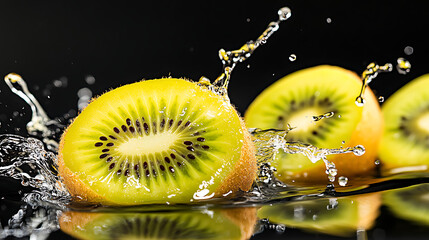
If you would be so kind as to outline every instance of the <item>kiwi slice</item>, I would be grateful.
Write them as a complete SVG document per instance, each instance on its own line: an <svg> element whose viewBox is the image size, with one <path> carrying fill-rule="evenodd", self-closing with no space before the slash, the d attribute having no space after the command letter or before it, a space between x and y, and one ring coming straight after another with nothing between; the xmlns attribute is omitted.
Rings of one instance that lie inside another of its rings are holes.
<svg viewBox="0 0 429 240"><path fill-rule="evenodd" d="M429 226L429 183L420 184L401 189L390 190L383 193L383 202L393 213L399 217L404 219L413 221L419 224Z"/></svg>
<svg viewBox="0 0 429 240"><path fill-rule="evenodd" d="M392 95L382 106L382 112L386 122L384 129L384 133L380 145L379 156L382 161L382 170L383 174L390 174L408 170L415 171L421 170L425 171L429 171L429 78L429 74L417 78L404 86Z"/></svg>
<svg viewBox="0 0 429 240"><path fill-rule="evenodd" d="M294 129L287 134L286 139L290 142L296 141L311 144L321 148L333 148L350 147L358 145L364 145L366 151L363 156L356 156L351 153L331 156L327 158L336 164L339 175L351 176L366 173L375 168L374 161L377 153L378 141L381 136L382 119L379 105L371 90L367 89L364 96L366 102L363 107L356 106L355 99L359 94L362 82L360 78L354 73L339 67L323 65L302 70L286 76L276 82L263 91L252 103L245 114L245 120L248 127L267 129L287 129L288 125ZM277 170L276 175L281 181L288 182L299 180L308 181L322 181L326 179L324 162L320 161L314 164L302 154L285 154L282 150L272 164ZM317 121L321 115L325 116Z"/></svg>
<svg viewBox="0 0 429 240"><path fill-rule="evenodd" d="M219 196L225 193L249 190L256 176L256 164L253 146L249 134L234 108L220 97L207 89L187 80L169 78L144 81L123 86L102 95L88 105L65 131L60 142L59 159L59 172L67 187L73 195L87 201L114 204L177 203L182 203Z"/></svg>
<svg viewBox="0 0 429 240"><path fill-rule="evenodd" d="M371 228L379 214L379 207L381 204L381 197L379 193L373 193L364 195L350 197L323 199L308 200L296 202L285 203L269 206L264 206L259 210L257 214L259 218L267 218L270 222L278 224L283 224L287 227L293 228L297 228L308 231L328 234L338 236L349 236L355 234L357 230L367 230Z"/></svg>
<svg viewBox="0 0 429 240"><path fill-rule="evenodd" d="M239 210L253 213L253 222L248 222L232 221L221 210L210 210L204 213L188 211L186 212L168 212L146 213L99 213L77 212L66 212L60 218L60 226L61 230L71 235L80 239L183 239L208 239L212 240L219 239L248 239L252 235L244 235L242 229L252 229L256 222L256 213L254 209L243 209Z"/></svg>

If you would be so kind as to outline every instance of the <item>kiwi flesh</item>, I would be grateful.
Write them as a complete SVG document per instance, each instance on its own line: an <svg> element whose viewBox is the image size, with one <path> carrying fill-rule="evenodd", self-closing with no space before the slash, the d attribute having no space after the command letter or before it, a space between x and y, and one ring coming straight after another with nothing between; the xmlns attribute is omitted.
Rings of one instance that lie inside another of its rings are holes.
<svg viewBox="0 0 429 240"><path fill-rule="evenodd" d="M383 202L393 213L399 217L404 219L413 221L421 225L429 226L429 183L421 184L400 189L390 190L383 193Z"/></svg>
<svg viewBox="0 0 429 240"><path fill-rule="evenodd" d="M382 173L385 175L406 171L429 171L429 89L429 73L411 81L388 98L382 106L382 112L386 121L383 135L380 145L379 154L382 164Z"/></svg>
<svg viewBox="0 0 429 240"><path fill-rule="evenodd" d="M243 208L238 211L249 213L253 215L253 221L233 221L223 213L231 210L211 210L204 213L195 211L177 212L135 213L101 213L79 212L67 212L62 215L59 220L61 230L70 235L82 239L182 239L235 239L240 240L249 239L250 235L242 229L253 229L256 222L256 213L255 209L249 208Z"/></svg>
<svg viewBox="0 0 429 240"><path fill-rule="evenodd" d="M328 156L328 160L334 162L338 170L338 175L355 176L371 173L376 168L374 163L376 156L383 123L379 105L374 95L370 89L366 90L364 95L365 103L363 107L356 106L355 100L361 89L362 81L355 73L339 67L334 66L322 65L298 71L282 78L263 91L251 104L245 114L245 120L248 127L267 129L284 129L293 128L286 136L286 141L308 143L320 148L332 148L353 147L357 145L363 145L366 153L362 156L356 156L352 153ZM272 165L277 169L276 177L285 182L305 181L316 182L326 182L325 166L323 162L312 163L308 158L300 154L287 154L281 151L277 156ZM316 121L317 117L324 114L329 117Z"/></svg>
<svg viewBox="0 0 429 240"><path fill-rule="evenodd" d="M110 205L133 205L151 203L187 203L199 199L206 199L228 193L249 190L256 175L256 163L252 141L246 128L233 107L219 96L193 82L181 79L166 78L139 82L123 86L106 93L94 100L86 107L66 130L61 139L59 153L59 173L69 191L78 199Z"/></svg>
<svg viewBox="0 0 429 240"><path fill-rule="evenodd" d="M272 223L283 224L287 227L301 229L307 231L327 234L344 237L353 235L358 230L370 230L379 214L379 207L381 204L381 195L378 193L372 193L370 194L348 197L299 201L287 203L278 204L270 206L264 206L258 210L257 214L259 218L266 218Z"/></svg>

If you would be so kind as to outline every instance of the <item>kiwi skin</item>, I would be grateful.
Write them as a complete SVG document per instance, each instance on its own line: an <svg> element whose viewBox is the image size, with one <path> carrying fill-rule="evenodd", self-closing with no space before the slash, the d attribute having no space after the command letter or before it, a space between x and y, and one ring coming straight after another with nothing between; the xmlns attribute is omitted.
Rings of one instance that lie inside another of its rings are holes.
<svg viewBox="0 0 429 240"><path fill-rule="evenodd" d="M230 106L235 112L240 120L241 128L239 130L243 135L243 144L241 150L240 158L233 167L232 171L223 180L215 191L214 197L221 197L225 195L229 195L231 193L238 193L241 191L249 191L256 177L257 171L257 167L255 154L255 150L252 139L245 125L244 121L240 118L231 103ZM123 205L110 201L91 189L84 183L80 180L78 176L69 169L65 164L63 158L62 151L65 141L65 136L67 133L68 127L64 132L61 138L58 156L58 170L59 174L62 178L63 182L70 193L76 201L82 201L90 203L100 203L106 205ZM171 203L175 203L172 199ZM96 100L95 98L91 102ZM72 122L69 127L73 124Z"/></svg>

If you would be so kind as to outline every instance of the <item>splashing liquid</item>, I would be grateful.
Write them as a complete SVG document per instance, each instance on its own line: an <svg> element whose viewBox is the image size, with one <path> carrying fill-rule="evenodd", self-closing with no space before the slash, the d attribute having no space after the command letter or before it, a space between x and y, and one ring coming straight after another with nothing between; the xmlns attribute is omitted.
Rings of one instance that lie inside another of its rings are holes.
<svg viewBox="0 0 429 240"><path fill-rule="evenodd" d="M366 88L372 80L378 76L378 73L386 72L390 72L393 70L393 66L391 63L387 63L384 65L380 66L373 62L371 62L363 72L361 76L362 80L362 85L359 96L357 97L355 102L357 106L363 107L362 106L364 105L365 101L363 97ZM398 58L396 68L399 74L405 74L409 72L411 68L411 63L405 59L403 58ZM385 101L383 97L381 102Z"/></svg>
<svg viewBox="0 0 429 240"><path fill-rule="evenodd" d="M383 72L391 72L393 68L392 64L388 63L382 66L380 66L373 62L374 63L370 63L364 71L361 76L363 82L362 85L359 96L357 97L355 102L358 106L362 107L364 105L365 101L363 97L366 88L372 80L378 76L378 73Z"/></svg>
<svg viewBox="0 0 429 240"><path fill-rule="evenodd" d="M31 121L27 123L27 130L30 135L42 138L44 143L47 144L48 149L52 151L58 150L58 142L55 140L58 140L65 126L55 120L50 119L35 97L29 92L28 88L26 83L21 76L15 73L11 73L3 77L6 83L13 93L17 94L20 97L30 106L32 112L32 116Z"/></svg>
<svg viewBox="0 0 429 240"><path fill-rule="evenodd" d="M293 129L281 130L271 129L265 130L254 128L255 129L248 129L252 136L257 151L256 155L259 168L258 182L269 183L274 180L273 172L276 170L269 166L273 160L276 159L276 155L280 149L289 154L302 154L314 163L321 160L324 161L326 168L326 173L330 182L334 182L337 174L337 170L334 163L326 159L328 155L349 153L351 152L358 156L364 155L365 151L364 147L360 145L353 147L335 149L319 148L309 144L297 142L286 142L286 135Z"/></svg>
<svg viewBox="0 0 429 240"><path fill-rule="evenodd" d="M283 21L287 20L291 15L291 11L288 7L284 7L278 10L278 20L270 23L264 32L254 41L250 41L245 44L238 50L226 51L223 49L219 49L219 57L222 62L223 66L223 70L221 74L217 77L215 81L211 84L209 79L203 76L200 78L199 83L200 85L208 87L212 91L217 94L221 96L226 100L229 101L227 90L230 79L231 74L237 63L241 63L248 59L257 48L262 45L265 44L270 36L279 29L279 24Z"/></svg>

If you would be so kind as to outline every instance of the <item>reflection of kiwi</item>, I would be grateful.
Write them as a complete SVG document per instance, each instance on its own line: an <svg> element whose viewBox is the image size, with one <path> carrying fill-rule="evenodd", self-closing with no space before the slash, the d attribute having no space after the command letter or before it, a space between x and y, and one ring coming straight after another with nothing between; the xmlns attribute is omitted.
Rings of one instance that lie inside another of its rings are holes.
<svg viewBox="0 0 429 240"><path fill-rule="evenodd" d="M414 80L396 92L382 105L382 112L386 121L384 133L380 145L380 150L379 154L382 161L382 169L384 174L399 172L408 169L413 171L420 170L429 170L429 74Z"/></svg>
<svg viewBox="0 0 429 240"><path fill-rule="evenodd" d="M305 230L329 234L339 236L346 236L355 234L357 230L367 230L371 228L379 213L379 208L381 201L379 192L372 194L340 198L308 200L304 201L287 203L270 206L264 206L258 212L258 218L266 218L271 222L279 224L283 224L287 227L298 228Z"/></svg>
<svg viewBox="0 0 429 240"><path fill-rule="evenodd" d="M86 200L110 204L140 204L145 203L188 202L193 199L206 198L240 190L248 191L256 175L256 165L253 146L248 132L232 106L214 93L191 82L178 79L161 79L140 82L124 86L108 92L90 103L66 130L61 140L59 154L59 172L71 193Z"/></svg>
<svg viewBox="0 0 429 240"><path fill-rule="evenodd" d="M374 161L377 153L378 142L382 131L382 120L379 105L371 90L367 89L364 96L366 102L364 107L358 107L355 103L355 99L359 94L362 82L356 74L342 68L330 66L318 66L293 73L281 79L262 92L250 106L245 115L245 120L248 127L286 129L288 124L296 128L289 132L286 138L289 141L298 141L312 144L321 148L335 148L362 145L367 149L363 156L356 156L351 153L327 157L337 165L339 175L351 176L366 173L375 167ZM287 182L291 179L295 179L315 181L326 178L324 162L313 163L301 155L289 155L280 153L274 165L277 169L277 177L281 180ZM333 116L313 122L313 117L332 112Z"/></svg>
<svg viewBox="0 0 429 240"><path fill-rule="evenodd" d="M421 224L429 225L429 183L424 183L426 184L422 184L401 189L397 189L388 191L383 194L383 203L388 206L391 211L392 211L398 216L405 219L414 221Z"/></svg>
<svg viewBox="0 0 429 240"><path fill-rule="evenodd" d="M246 234L247 229L252 229L256 221L256 214L255 209L250 208L246 209L238 209L245 212L253 216L253 221L231 221L230 218L225 216L223 212L228 210L210 210L203 212L177 212L171 213L167 212L149 213L95 213L73 212L67 212L61 216L60 221L61 230L71 235L80 239L238 239L242 240L250 238L252 232Z"/></svg>

